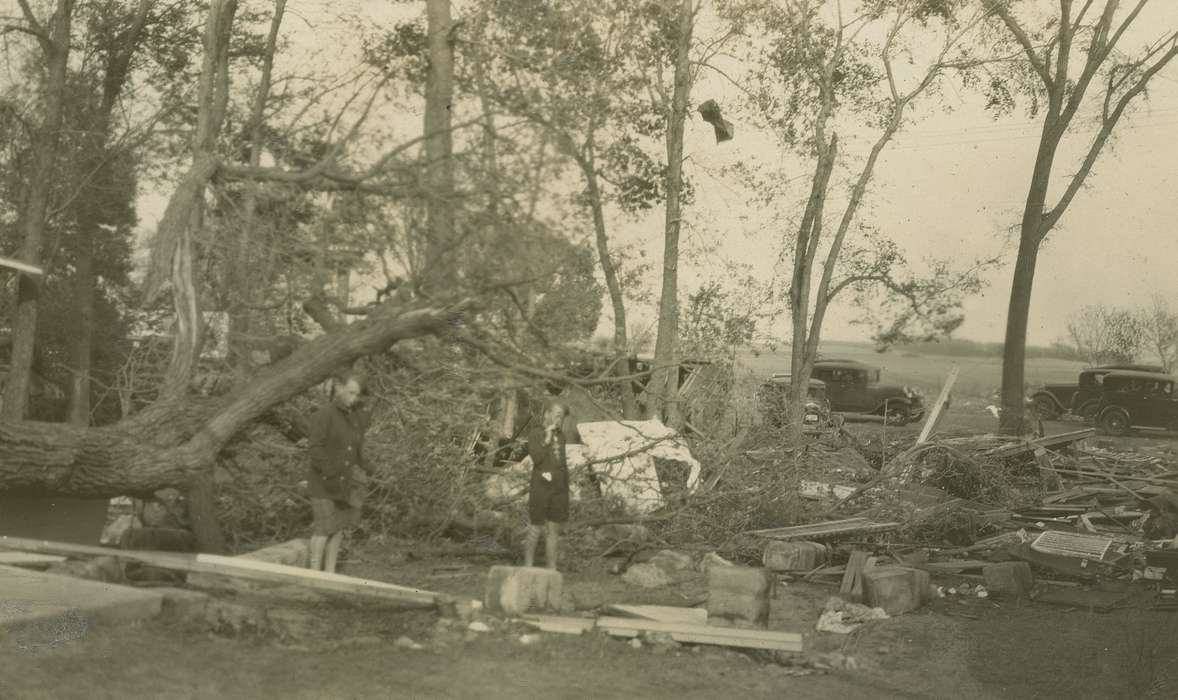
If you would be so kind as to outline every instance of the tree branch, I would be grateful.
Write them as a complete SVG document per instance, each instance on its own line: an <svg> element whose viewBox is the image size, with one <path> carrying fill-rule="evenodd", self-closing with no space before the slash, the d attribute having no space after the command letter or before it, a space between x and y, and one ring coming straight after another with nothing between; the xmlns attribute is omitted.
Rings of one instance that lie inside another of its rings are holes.
<svg viewBox="0 0 1178 700"><path fill-rule="evenodd" d="M1012 35L1022 48L1028 60L1041 80L1048 94L1054 89L1055 82L1050 74L1044 61L1037 53L1026 32L1010 12L1005 0L996 0L991 6L994 13L998 15Z"/></svg>

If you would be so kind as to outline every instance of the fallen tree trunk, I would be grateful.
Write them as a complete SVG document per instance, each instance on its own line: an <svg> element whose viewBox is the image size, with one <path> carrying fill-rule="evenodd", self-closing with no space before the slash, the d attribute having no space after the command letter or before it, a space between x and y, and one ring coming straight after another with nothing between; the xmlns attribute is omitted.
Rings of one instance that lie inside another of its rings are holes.
<svg viewBox="0 0 1178 700"><path fill-rule="evenodd" d="M120 423L100 428L85 428L58 423L22 422L0 423L0 490L22 490L88 497L149 494L162 488L186 486L204 470L210 469L217 454L232 437L276 406L327 379L332 373L364 356L385 351L398 341L435 334L459 320L472 303L468 300L446 307L403 310L390 303L374 308L369 317L320 336L281 361L263 370L251 381L227 395L211 401L188 398L154 405Z"/></svg>

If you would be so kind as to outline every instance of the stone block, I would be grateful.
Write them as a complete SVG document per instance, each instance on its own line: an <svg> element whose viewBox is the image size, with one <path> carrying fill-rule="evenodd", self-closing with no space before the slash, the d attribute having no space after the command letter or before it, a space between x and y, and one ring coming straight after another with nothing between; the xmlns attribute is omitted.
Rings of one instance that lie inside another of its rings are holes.
<svg viewBox="0 0 1178 700"><path fill-rule="evenodd" d="M559 572L550 569L534 567L493 566L487 576L484 592L484 608L492 613L510 616L518 616L530 611L556 610L560 608L563 582L563 577Z"/></svg>
<svg viewBox="0 0 1178 700"><path fill-rule="evenodd" d="M1028 597L1033 587L1033 576L1029 563L1020 561L1018 562L1005 562L986 565L983 569L985 584L989 592L1000 597L1011 599L1023 599Z"/></svg>
<svg viewBox="0 0 1178 700"><path fill-rule="evenodd" d="M162 609L162 615L168 619L180 622L196 621L205 619L210 597L207 593L179 588L161 587L152 589L163 596Z"/></svg>
<svg viewBox="0 0 1178 700"><path fill-rule="evenodd" d="M790 571L811 571L826 561L826 548L818 543L803 541L770 541L765 547L763 555L763 564L768 570L785 572Z"/></svg>
<svg viewBox="0 0 1178 700"><path fill-rule="evenodd" d="M746 623L757 626L766 626L769 617L770 601L776 582L771 572L763 568L713 566L708 568L708 594L707 609L709 620L728 620L735 623Z"/></svg>
<svg viewBox="0 0 1178 700"><path fill-rule="evenodd" d="M897 568L878 568L863 573L863 583L864 593L868 606L881 608L890 615L894 616L917 609L922 602L922 594L918 587L917 579L912 570Z"/></svg>

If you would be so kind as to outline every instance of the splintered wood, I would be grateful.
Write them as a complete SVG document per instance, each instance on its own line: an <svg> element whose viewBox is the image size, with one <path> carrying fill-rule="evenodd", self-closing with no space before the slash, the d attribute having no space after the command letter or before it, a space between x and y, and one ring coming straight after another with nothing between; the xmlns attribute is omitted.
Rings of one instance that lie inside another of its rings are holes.
<svg viewBox="0 0 1178 700"><path fill-rule="evenodd" d="M871 532L878 532L900 528L900 523L892 522L874 522L862 517L856 517L847 519L787 527L749 531L744 533L772 539L787 540L801 538L817 538L854 533Z"/></svg>

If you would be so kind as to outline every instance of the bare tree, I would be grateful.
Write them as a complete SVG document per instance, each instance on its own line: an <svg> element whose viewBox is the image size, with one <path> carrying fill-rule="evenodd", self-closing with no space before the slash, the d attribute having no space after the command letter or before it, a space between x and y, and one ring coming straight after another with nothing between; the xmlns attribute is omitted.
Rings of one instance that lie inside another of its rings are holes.
<svg viewBox="0 0 1178 700"><path fill-rule="evenodd" d="M983 0L993 24L1003 37L997 45L999 59L1013 70L1006 80L990 80L992 104L1009 104L1019 85L1026 85L1034 103L1042 107L1042 125L1019 230L1019 240L1009 304L1003 359L1001 430L1011 434L1023 430L1025 405L1024 372L1027 330L1037 260L1042 243L1058 223L1091 174L1100 155L1129 108L1145 93L1148 85L1178 54L1178 30L1168 28L1136 54L1125 54L1120 46L1127 31L1134 27L1150 0L1135 0L1123 14L1120 0L1108 0L1101 8L1090 0L1078 5L1072 0L1059 0L1058 11L1047 13L1020 13L1021 5L1009 0ZM1086 139L1085 128L1073 129L1084 106L1092 106L1098 128L1087 144L1079 166L1063 182L1062 193L1052 202L1048 202L1059 149L1072 141Z"/></svg>
<svg viewBox="0 0 1178 700"><path fill-rule="evenodd" d="M1139 315L1128 310L1112 308L1101 304L1085 306L1069 318L1067 326L1068 337L1078 353L1091 364L1131 362L1143 346L1145 328Z"/></svg>
<svg viewBox="0 0 1178 700"><path fill-rule="evenodd" d="M1138 324L1144 346L1149 347L1157 357L1162 367L1168 372L1173 371L1178 357L1178 314L1172 308L1163 295L1155 294L1147 306L1138 313Z"/></svg>

